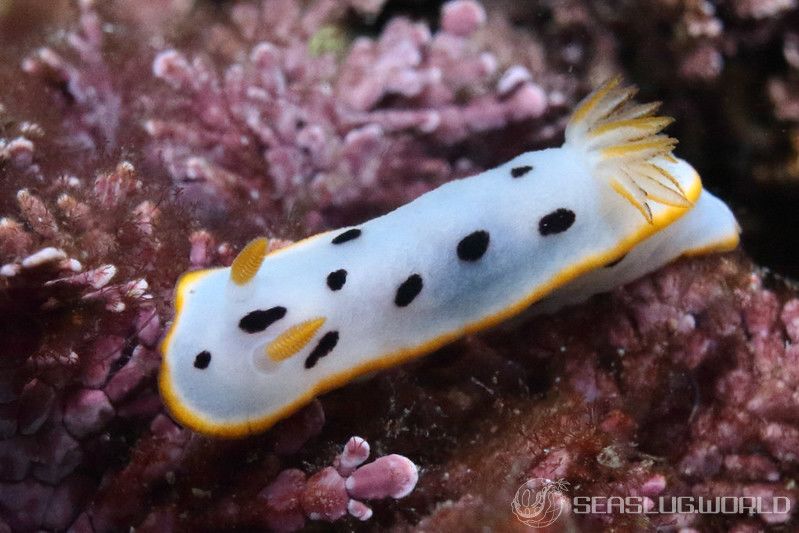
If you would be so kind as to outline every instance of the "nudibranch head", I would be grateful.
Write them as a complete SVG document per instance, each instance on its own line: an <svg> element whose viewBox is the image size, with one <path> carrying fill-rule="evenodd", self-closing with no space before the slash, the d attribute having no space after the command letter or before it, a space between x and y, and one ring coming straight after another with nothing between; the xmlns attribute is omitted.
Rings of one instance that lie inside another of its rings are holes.
<svg viewBox="0 0 799 533"><path fill-rule="evenodd" d="M619 194L639 210L650 224L653 219L651 202L683 208L690 207L691 203L679 182L668 169L668 163L677 162L671 152L677 143L676 139L659 133L672 122L672 118L655 115L660 103L636 104L632 100L636 93L636 87L620 87L620 78L616 77L607 82L588 96L580 103L570 119L565 132L566 144L581 150L587 155L596 178L607 181Z"/></svg>
<svg viewBox="0 0 799 533"><path fill-rule="evenodd" d="M287 360L314 340L321 338L320 330L326 321L326 317L309 314L300 303L285 306L276 301L270 303L269 290L263 291L264 282L255 279L268 249L267 239L256 239L243 248L230 268L209 269L186 273L178 283L176 291L175 319L161 346L164 357L159 381L162 397L175 418L185 425L201 432L226 437L244 436L269 425L286 415L278 413L263 415L264 405L270 405L269 396L286 392L264 386L264 378L274 374L284 365L296 364ZM263 416L254 417L253 412Z"/></svg>

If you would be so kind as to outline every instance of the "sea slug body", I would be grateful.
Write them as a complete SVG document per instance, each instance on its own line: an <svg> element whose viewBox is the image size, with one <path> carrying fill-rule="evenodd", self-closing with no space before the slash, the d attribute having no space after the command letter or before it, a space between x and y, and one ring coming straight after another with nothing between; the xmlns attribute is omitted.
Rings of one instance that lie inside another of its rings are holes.
<svg viewBox="0 0 799 533"><path fill-rule="evenodd" d="M450 182L385 215L353 227L320 234L268 255L266 239L256 239L243 249L231 267L189 272L178 283L174 324L162 344L163 362L160 378L161 395L177 420L199 432L232 438L264 430L321 394L359 376L430 352L466 334L485 329L526 311L548 312L635 279L683 255L728 250L737 247L739 228L729 208L703 188L696 170L671 154L676 141L660 132L671 120L656 115L657 105L633 103L634 90L614 79L600 87L579 105L567 126L565 143L561 147L525 153L493 169L465 179Z"/></svg>

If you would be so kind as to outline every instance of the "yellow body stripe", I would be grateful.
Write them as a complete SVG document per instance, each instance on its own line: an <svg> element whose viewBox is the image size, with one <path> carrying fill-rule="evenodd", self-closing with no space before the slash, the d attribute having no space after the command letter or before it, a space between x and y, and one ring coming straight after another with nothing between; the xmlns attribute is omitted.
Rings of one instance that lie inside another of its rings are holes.
<svg viewBox="0 0 799 533"><path fill-rule="evenodd" d="M737 232L727 236L720 240L710 244L700 247L689 249L682 253L682 257L692 257L716 253L731 251L738 247L740 243L740 237Z"/></svg>

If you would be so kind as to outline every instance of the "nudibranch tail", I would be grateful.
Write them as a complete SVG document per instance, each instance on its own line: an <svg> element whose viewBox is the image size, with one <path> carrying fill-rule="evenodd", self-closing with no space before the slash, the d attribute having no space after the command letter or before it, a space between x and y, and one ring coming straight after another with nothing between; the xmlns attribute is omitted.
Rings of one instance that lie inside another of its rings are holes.
<svg viewBox="0 0 799 533"><path fill-rule="evenodd" d="M246 245L236 257L231 265L230 278L237 285L243 285L252 279L256 274L267 254L268 248L268 239L262 237L255 239Z"/></svg>
<svg viewBox="0 0 799 533"><path fill-rule="evenodd" d="M664 162L676 162L672 152L677 143L676 139L660 132L674 121L669 117L655 115L660 103L636 104L631 100L637 91L634 87L620 87L620 77L614 77L584 99L569 120L565 135L567 145L580 149L586 153L597 178L607 181L613 189L640 211L649 223L653 222L651 202L682 208L690 207L691 203L675 178L664 167Z"/></svg>

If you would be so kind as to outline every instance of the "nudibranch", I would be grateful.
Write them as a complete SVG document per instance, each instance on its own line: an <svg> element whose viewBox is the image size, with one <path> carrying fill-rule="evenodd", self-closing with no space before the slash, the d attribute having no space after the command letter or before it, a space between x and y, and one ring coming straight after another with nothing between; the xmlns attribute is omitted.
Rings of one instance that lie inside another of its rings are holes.
<svg viewBox="0 0 799 533"><path fill-rule="evenodd" d="M389 213L359 225L317 235L269 254L266 238L255 239L242 250L230 267L187 272L178 283L174 321L162 344L163 361L159 381L163 398L176 420L198 432L233 438L265 430L323 393L357 377L426 354L462 336L495 325L526 310L547 312L632 280L681 256L733 249L738 245L739 228L729 208L702 188L699 174L686 162L672 156L675 140L661 132L671 120L656 114L657 104L634 104L635 89L610 80L582 101L569 120L562 147L524 153L491 170L446 184Z"/></svg>

